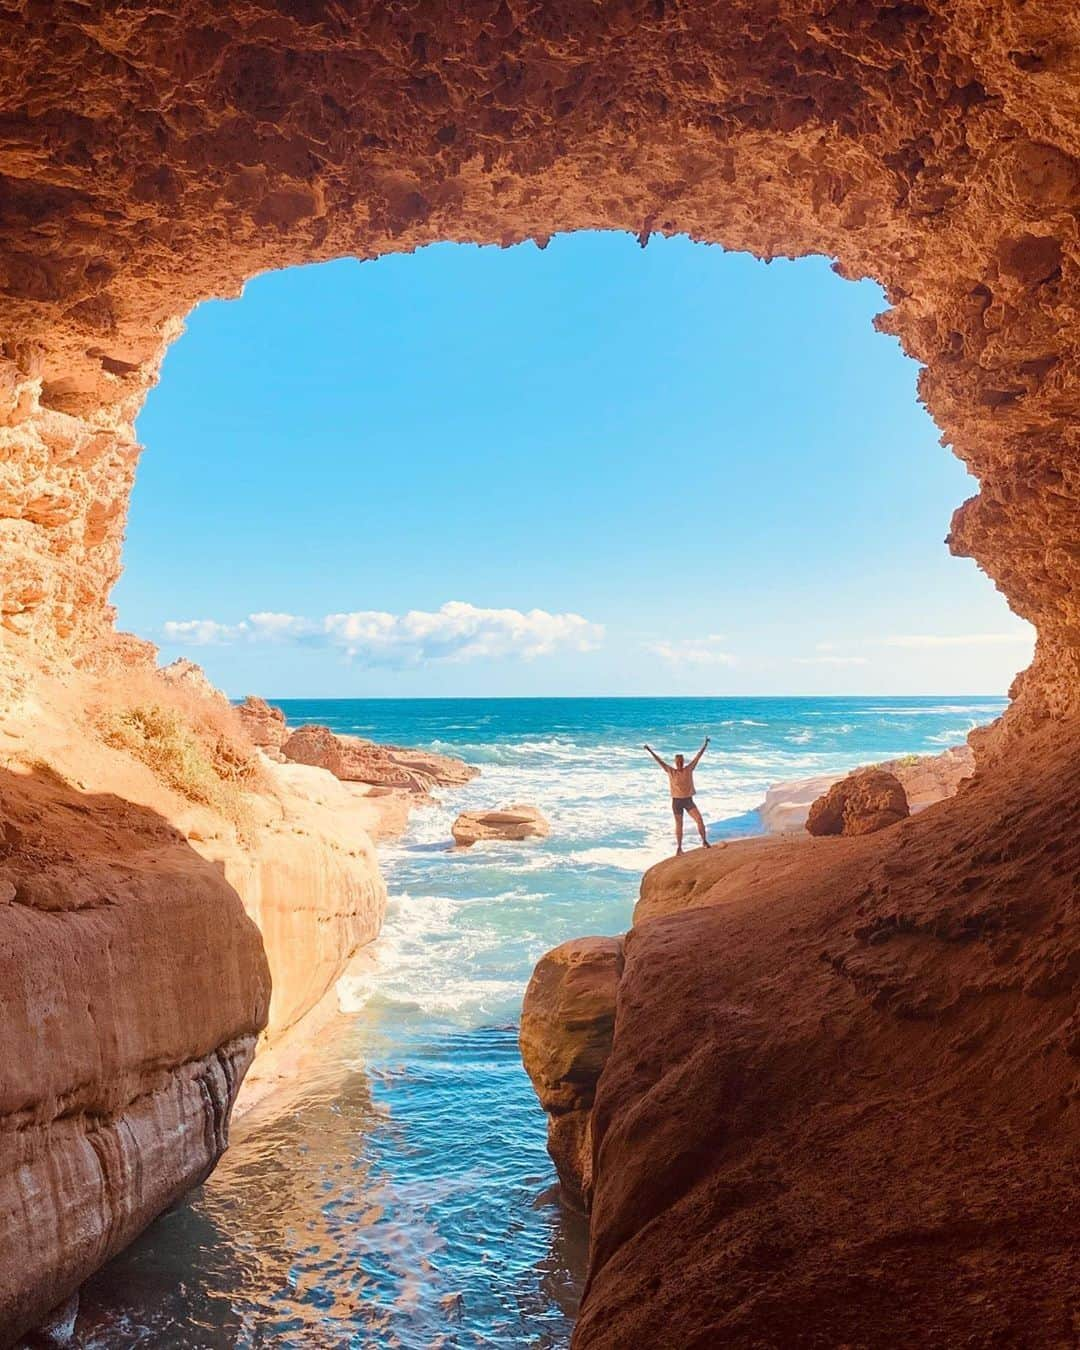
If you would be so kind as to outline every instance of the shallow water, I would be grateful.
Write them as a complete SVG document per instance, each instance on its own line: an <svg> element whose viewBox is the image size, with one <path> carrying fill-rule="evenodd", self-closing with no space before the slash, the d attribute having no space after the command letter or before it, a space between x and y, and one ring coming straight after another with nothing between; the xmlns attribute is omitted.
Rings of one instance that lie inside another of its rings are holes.
<svg viewBox="0 0 1080 1350"><path fill-rule="evenodd" d="M538 956L567 937L625 930L642 869L670 851L671 819L662 775L639 747L648 738L660 752L693 751L707 732L714 740L697 774L698 797L715 838L757 832L756 806L771 783L913 752L937 752L1000 712L1005 700L957 697L932 699L722 699L283 701L290 722L316 721L374 739L446 750L481 766L481 777L414 817L406 837L382 853L391 899L385 928L362 972L340 982L339 1000L349 1017L313 1051L302 1081L245 1117L234 1129L231 1148L213 1176L90 1282L84 1291L76 1344L106 1350L122 1347L566 1347L585 1267L585 1225L559 1206L544 1143L545 1125L517 1056L516 1025L524 985ZM519 801L539 805L553 824L549 840L449 851L450 823L461 809Z"/></svg>

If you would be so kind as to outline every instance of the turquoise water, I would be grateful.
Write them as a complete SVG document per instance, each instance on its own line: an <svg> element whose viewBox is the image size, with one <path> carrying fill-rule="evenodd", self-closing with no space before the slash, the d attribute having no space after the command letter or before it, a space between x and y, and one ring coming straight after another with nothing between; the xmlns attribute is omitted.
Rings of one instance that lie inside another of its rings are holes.
<svg viewBox="0 0 1080 1350"><path fill-rule="evenodd" d="M715 839L758 832L757 806L772 783L910 753L938 753L1002 711L1002 699L944 697L889 699L703 699L282 701L291 723L322 722L339 731L457 754L482 768L480 777L414 817L405 838L381 851L391 899L384 931L361 969L338 986L345 1028L319 1047L301 1081L240 1121L216 1174L86 1286L76 1337L82 1347L259 1347L566 1347L583 1275L586 1237L581 1220L561 1210L544 1144L545 1125L517 1056L516 1025L523 989L536 958L569 936L623 931L629 923L641 870L672 850L665 778L640 748L647 739L663 754L694 751L707 733L713 742L697 773L698 799ZM459 810L516 802L539 805L553 826L548 840L449 850L450 824Z"/></svg>

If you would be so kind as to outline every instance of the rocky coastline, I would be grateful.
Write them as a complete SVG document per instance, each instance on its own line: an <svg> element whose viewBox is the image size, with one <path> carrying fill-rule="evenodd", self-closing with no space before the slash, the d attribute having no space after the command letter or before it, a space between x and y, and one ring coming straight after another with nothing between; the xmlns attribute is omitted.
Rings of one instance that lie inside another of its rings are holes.
<svg viewBox="0 0 1080 1350"><path fill-rule="evenodd" d="M633 924L707 903L701 895L716 896L718 878L725 878L725 897L733 886L760 880L765 868L809 865L809 859L800 845L818 836L872 834L953 795L975 767L971 748L966 743L936 755L911 755L833 773L773 784L759 809L763 833L723 844L724 856L718 863L719 850L692 853L657 864L644 874ZM548 1146L558 1174L564 1199L575 1208L590 1209L594 1187L593 1109L599 1080L612 1049L618 987L624 970L627 936L573 938L544 955L536 966L524 998L520 1035L521 1058L548 1119ZM842 820L844 808L855 805L857 820L852 828ZM877 785L885 784L886 810L874 798ZM666 884L669 873L679 877L679 884ZM835 826L825 823L828 815L837 815Z"/></svg>
<svg viewBox="0 0 1080 1350"><path fill-rule="evenodd" d="M977 773L957 794L869 836L752 840L663 864L648 875L618 981L612 1048L594 1093L592 1265L575 1346L1068 1345L1077 1341L1076 1181L1080 820L1080 365L1074 335L1080 285L1080 117L1076 4L960 0L864 5L675 4L415 6L209 5L108 7L60 0L6 9L2 235L0 737L3 810L0 868L0 1341L33 1325L216 1160L237 1086L271 1015L268 960L240 886L263 918L281 903L265 867L287 845L344 949L375 920L383 899L363 846L290 785L272 786L223 730L192 738L163 695L120 700L149 660L144 643L116 632L112 602L138 456L136 417L188 312L271 268L412 250L447 239L506 246L582 228L685 235L762 258L828 257L842 277L880 282L887 306L875 323L920 364L919 398L977 484L948 527L951 553L974 559L1039 635L1034 662L1013 684L1009 712L976 741ZM331 892L343 876L356 882L350 913ZM281 1009L287 1023L324 977Z"/></svg>
<svg viewBox="0 0 1080 1350"><path fill-rule="evenodd" d="M781 831L669 859L644 874L631 930L622 938L581 938L543 956L526 993L521 1032L522 1057L548 1119L549 1146L568 1201L591 1213L590 1269L574 1350L642 1345L806 1345L827 1324L831 1343L870 1346L1014 1343L1050 1345L1068 1321L1077 1225L1060 1207L1074 1165L1076 1057L1080 1052L1075 996L1076 954L1068 924L1080 845L1069 825L1080 797L1080 768L1069 744L1048 728L1021 760L964 780L934 804L831 837ZM946 765L907 765L916 781L952 782L958 756ZM822 788L818 801L867 777L866 769Z"/></svg>
<svg viewBox="0 0 1080 1350"><path fill-rule="evenodd" d="M467 781L476 771L458 761L395 747L341 745L353 773L343 779L326 767L265 752L252 714L238 711L190 663L159 670L142 644L136 661L101 672L25 666L7 683L0 738L3 813L0 846L0 904L6 935L0 953L8 1069L0 1105L0 1270L0 1328L33 1327L175 1199L206 1176L227 1144L229 1119L250 1069L251 1096L265 1094L326 1015L335 984L357 952L378 936L387 902L374 842L401 833L410 810L429 802L432 787Z"/></svg>

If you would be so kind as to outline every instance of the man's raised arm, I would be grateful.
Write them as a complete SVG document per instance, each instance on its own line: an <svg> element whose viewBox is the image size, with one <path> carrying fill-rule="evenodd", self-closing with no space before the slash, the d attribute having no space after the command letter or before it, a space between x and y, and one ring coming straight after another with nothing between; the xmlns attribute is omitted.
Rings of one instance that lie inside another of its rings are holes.
<svg viewBox="0 0 1080 1350"><path fill-rule="evenodd" d="M671 771L671 766L661 759L651 747L646 743L644 746L645 749L656 762L666 771Z"/></svg>
<svg viewBox="0 0 1080 1350"><path fill-rule="evenodd" d="M706 737L700 749L690 763L691 769L696 768L710 742L710 738Z"/></svg>

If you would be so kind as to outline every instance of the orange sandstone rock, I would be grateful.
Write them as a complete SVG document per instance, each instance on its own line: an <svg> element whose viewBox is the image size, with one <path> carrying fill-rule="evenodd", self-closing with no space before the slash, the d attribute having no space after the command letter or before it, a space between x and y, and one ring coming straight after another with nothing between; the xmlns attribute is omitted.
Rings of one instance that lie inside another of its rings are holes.
<svg viewBox="0 0 1080 1350"><path fill-rule="evenodd" d="M565 1196L574 1204L588 1209L592 1191L592 1145L591 1114L597 1083L611 1049L614 1030L617 988L623 965L623 939L594 937L571 940L550 952L536 966L525 995L520 1028L521 1057L544 1110L548 1113L548 1147L557 1169Z"/></svg>
<svg viewBox="0 0 1080 1350"><path fill-rule="evenodd" d="M248 276L268 268L347 255L369 257L450 237L505 244L581 227L684 233L767 257L827 254L845 276L878 278L891 306L879 322L925 367L920 390L949 443L980 481L980 493L956 513L949 541L954 551L975 557L1041 634L1038 658L1009 723L1029 727L1077 705L1077 354L1070 319L1076 308L1080 179L1077 8L1066 0L1017 7L1002 0L943 0L763 14L757 0L581 7L550 0L529 10L455 2L437 9L285 9L266 0L123 11L62 0L47 6L16 5L0 17L0 47L12 54L2 100L0 257L4 318L0 379L5 455L0 481L3 629L86 658L110 633L109 589L117 576L127 500L139 451L132 420L186 314L200 298L237 294Z"/></svg>
<svg viewBox="0 0 1080 1350"><path fill-rule="evenodd" d="M12 902L0 908L0 1010L6 1031L0 1091L0 1326L8 1337L64 1301L92 1271L134 1238L150 1219L208 1174L226 1143L230 1106L267 1016L271 985L260 935L220 868L202 857L175 827L153 811L99 792L87 792L39 768L0 770L7 838L0 870L13 891Z"/></svg>
<svg viewBox="0 0 1080 1350"><path fill-rule="evenodd" d="M546 837L550 832L550 825L537 807L519 804L505 808L461 813L452 825L452 833L455 843L460 847L469 847L477 842L490 840L521 841L532 838Z"/></svg>
<svg viewBox="0 0 1080 1350"><path fill-rule="evenodd" d="M824 840L782 837L753 839L663 862L648 874L625 950L614 1036L591 1114L594 1165L589 1282L573 1342L576 1350L623 1347L867 1345L1058 1344L1072 1314L1080 1246L1080 1217L1067 1199L1075 1190L1078 1061L1075 884L1080 871L1080 726L1047 729L1030 744L1030 754L975 778L961 794L874 835Z"/></svg>
<svg viewBox="0 0 1080 1350"><path fill-rule="evenodd" d="M287 760L326 769L343 781L364 783L377 787L401 789L424 798L434 786L458 786L475 777L478 771L462 761L434 753L379 744L359 737L335 734L325 726L305 725L290 734L280 745L281 752Z"/></svg>
<svg viewBox="0 0 1080 1350"><path fill-rule="evenodd" d="M237 712L246 733L254 745L262 749L280 750L289 733L285 716L282 710L269 704L258 696L248 695L237 708Z"/></svg>
<svg viewBox="0 0 1080 1350"><path fill-rule="evenodd" d="M86 1277L211 1169L227 1142L229 1112L258 1041L275 1042L321 1000L358 947L376 936L385 906L385 892L361 812L335 810L310 788L277 770L205 793L215 763L229 775L242 748L226 743L235 712L218 694L207 700L196 683L145 670L99 683L70 671L46 675L31 668L4 686L0 742L0 1001L7 1051L0 1059L0 1343L62 1304ZM174 763L168 736L183 737Z"/></svg>
<svg viewBox="0 0 1080 1350"><path fill-rule="evenodd" d="M810 835L859 835L873 833L896 823L909 815L908 802L902 785L896 776L881 769L871 768L856 771L836 783L811 804L805 826Z"/></svg>
<svg viewBox="0 0 1080 1350"><path fill-rule="evenodd" d="M954 794L975 771L974 753L967 743L947 749L936 755L912 755L868 766L893 774L903 787L910 812L914 813ZM811 778L777 783L769 788L759 811L766 830L777 833L801 829L814 802L846 774L825 774Z"/></svg>

